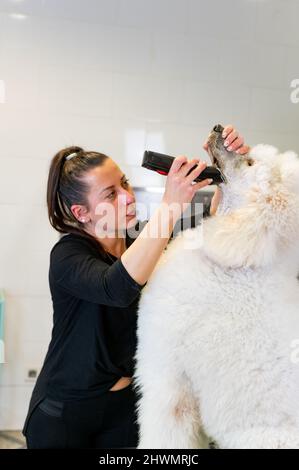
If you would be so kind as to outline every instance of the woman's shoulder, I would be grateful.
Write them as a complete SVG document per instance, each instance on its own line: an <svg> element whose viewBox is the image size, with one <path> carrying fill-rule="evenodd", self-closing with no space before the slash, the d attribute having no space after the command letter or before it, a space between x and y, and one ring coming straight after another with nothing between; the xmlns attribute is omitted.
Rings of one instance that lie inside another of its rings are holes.
<svg viewBox="0 0 299 470"><path fill-rule="evenodd" d="M85 243L90 241L85 237L86 236L75 233L65 233L67 234L62 234L59 236L59 240L54 244L53 248L55 248L57 246L76 243Z"/></svg>
<svg viewBox="0 0 299 470"><path fill-rule="evenodd" d="M62 253L67 255L69 251L77 251L87 252L87 251L101 255L101 249L100 242L90 236L78 233L71 232L61 235L58 241L54 245L51 250L51 257L56 253ZM127 248L133 242L142 230L146 224L147 220L142 221L138 220L134 226L126 230L126 240Z"/></svg>
<svg viewBox="0 0 299 470"><path fill-rule="evenodd" d="M60 236L59 240L54 244L51 250L51 257L56 253L63 253L66 255L71 251L75 250L76 252L85 251L96 251L97 243L95 239L93 240L82 235L75 233L67 233Z"/></svg>

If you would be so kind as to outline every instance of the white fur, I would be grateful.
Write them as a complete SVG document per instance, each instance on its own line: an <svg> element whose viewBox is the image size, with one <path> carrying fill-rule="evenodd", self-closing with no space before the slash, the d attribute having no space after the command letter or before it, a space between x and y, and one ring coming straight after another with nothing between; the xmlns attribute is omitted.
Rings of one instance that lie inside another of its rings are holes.
<svg viewBox="0 0 299 470"><path fill-rule="evenodd" d="M211 438L222 448L299 448L299 364L291 360L293 340L299 339L299 286L296 277L299 266L298 247L299 200L299 159L292 151L280 155L274 147L259 145L250 152L256 164L231 171L229 177L230 183L223 187L223 197L216 215L205 220L201 226L190 229L170 243L143 291L139 307L138 326L138 345L136 355L135 385L141 394L138 404L138 418L140 426L140 448L205 448ZM190 249L192 237L194 248Z"/></svg>

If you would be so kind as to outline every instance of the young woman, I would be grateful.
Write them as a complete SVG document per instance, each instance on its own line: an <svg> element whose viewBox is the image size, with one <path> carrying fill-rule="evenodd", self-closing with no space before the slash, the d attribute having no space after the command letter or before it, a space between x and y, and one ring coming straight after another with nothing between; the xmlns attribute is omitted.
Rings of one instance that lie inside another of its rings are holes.
<svg viewBox="0 0 299 470"><path fill-rule="evenodd" d="M149 278L171 235L175 224L184 209L184 204L190 203L196 191L211 183L210 179L191 184L207 165L197 159L189 160L183 156L176 158L167 177L163 201L135 239L128 236L128 229L140 223L136 220L134 192L123 172L111 158L101 153L86 151L78 147L70 147L57 153L51 162L48 180L47 194L48 214L51 225L63 235L50 252L49 282L53 305L54 319L51 342L40 374L33 392L23 432L26 438L28 448L91 448L136 447L138 443L138 428L136 420L136 406L137 394L132 385L136 339L137 306L140 293ZM230 149L239 149L239 153L245 153L247 148L235 130L230 126L225 128ZM196 168L187 176L188 171L196 164ZM176 205L175 209L169 212L168 207ZM213 208L218 204L215 196Z"/></svg>

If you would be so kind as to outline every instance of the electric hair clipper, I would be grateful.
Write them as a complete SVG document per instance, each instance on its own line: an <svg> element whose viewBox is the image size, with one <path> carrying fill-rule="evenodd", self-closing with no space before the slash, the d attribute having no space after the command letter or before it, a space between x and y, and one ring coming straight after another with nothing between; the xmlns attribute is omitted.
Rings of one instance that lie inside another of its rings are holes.
<svg viewBox="0 0 299 470"><path fill-rule="evenodd" d="M156 152L152 151L145 151L144 154L142 164L141 166L146 168L157 172L163 175L167 175L173 162L174 157ZM212 166L207 166L201 173L194 181L199 182L205 179L210 178L214 179L212 184L220 184L225 182L224 178L221 173L218 169ZM195 165L189 170L188 175L197 166Z"/></svg>

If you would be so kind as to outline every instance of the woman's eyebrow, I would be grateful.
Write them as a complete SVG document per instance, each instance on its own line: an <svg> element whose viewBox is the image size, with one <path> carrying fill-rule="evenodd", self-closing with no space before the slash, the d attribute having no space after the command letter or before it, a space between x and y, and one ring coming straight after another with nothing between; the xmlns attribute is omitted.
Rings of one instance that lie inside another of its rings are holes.
<svg viewBox="0 0 299 470"><path fill-rule="evenodd" d="M111 185L111 186L104 188L100 193L100 194L107 190L114 188L115 185ZM124 173L120 179L120 181L121 181L126 178L126 176Z"/></svg>

